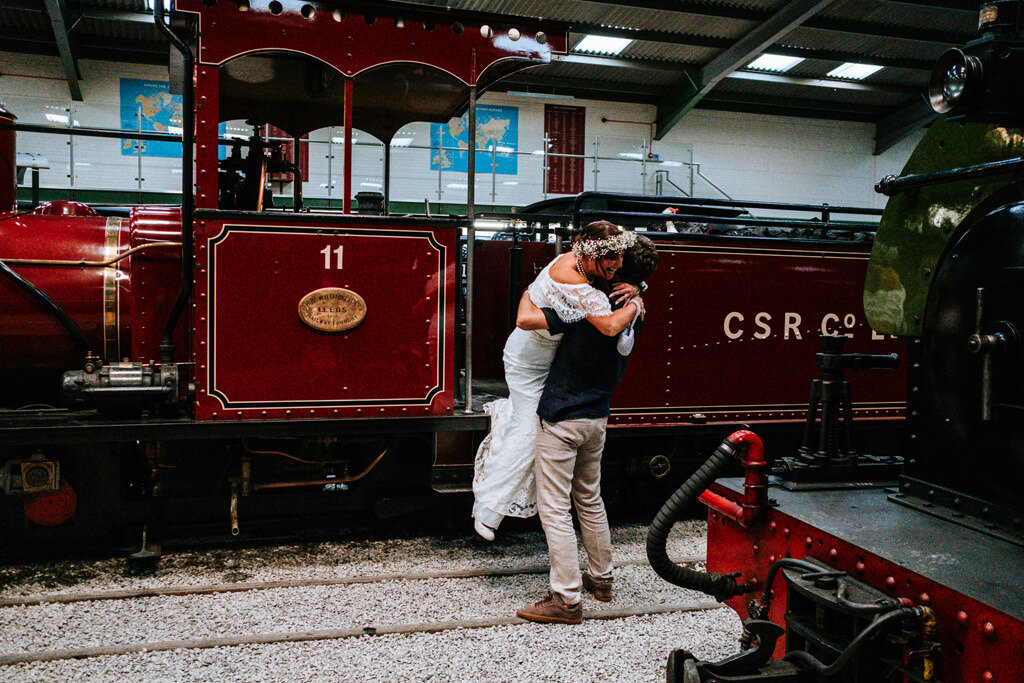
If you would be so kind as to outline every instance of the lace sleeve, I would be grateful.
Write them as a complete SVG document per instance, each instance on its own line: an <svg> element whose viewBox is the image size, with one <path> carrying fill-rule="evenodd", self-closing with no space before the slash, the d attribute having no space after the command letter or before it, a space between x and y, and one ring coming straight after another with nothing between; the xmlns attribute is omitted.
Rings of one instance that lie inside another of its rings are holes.
<svg viewBox="0 0 1024 683"><path fill-rule="evenodd" d="M612 313L608 297L590 285L574 285L558 283L547 277L539 277L530 287L531 298L540 307L548 306L553 309L561 320L566 323L574 323L591 316L606 316Z"/></svg>
<svg viewBox="0 0 1024 683"><path fill-rule="evenodd" d="M612 314L612 310L608 296L602 292L588 285L579 287L579 292L580 306L584 313L584 317L588 317L592 316L599 317L608 316Z"/></svg>

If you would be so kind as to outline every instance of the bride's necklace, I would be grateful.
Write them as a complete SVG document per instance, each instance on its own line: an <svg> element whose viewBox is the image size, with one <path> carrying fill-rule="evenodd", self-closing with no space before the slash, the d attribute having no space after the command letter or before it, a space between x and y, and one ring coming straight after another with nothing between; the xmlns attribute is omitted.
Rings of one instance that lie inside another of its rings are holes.
<svg viewBox="0 0 1024 683"><path fill-rule="evenodd" d="M591 278L586 274L579 259L576 259L576 267L578 271L585 279L589 283L591 282Z"/></svg>

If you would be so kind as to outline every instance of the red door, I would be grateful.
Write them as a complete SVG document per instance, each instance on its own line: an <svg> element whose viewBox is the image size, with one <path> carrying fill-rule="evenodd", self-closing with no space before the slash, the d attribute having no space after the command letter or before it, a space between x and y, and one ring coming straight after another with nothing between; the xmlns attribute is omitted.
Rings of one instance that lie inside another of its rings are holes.
<svg viewBox="0 0 1024 683"><path fill-rule="evenodd" d="M561 105L545 105L545 131L549 144L548 169L546 185L546 192L558 194L576 194L583 190L583 157L585 142L585 108Z"/></svg>

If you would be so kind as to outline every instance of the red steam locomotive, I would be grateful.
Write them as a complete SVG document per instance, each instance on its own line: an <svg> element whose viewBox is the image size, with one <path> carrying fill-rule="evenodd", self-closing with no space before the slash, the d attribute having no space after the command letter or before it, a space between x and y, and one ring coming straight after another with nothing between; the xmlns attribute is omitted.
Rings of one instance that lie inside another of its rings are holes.
<svg viewBox="0 0 1024 683"><path fill-rule="evenodd" d="M501 377L500 352L509 328L509 302L559 250L567 229L545 227L559 217L522 216L555 240L480 241L470 218L388 215L390 138L412 120L443 121L469 109L469 139L474 139L476 97L502 76L546 61L566 48L566 27L535 20L464 13L418 5L260 0L176 0L172 29L157 2L154 17L176 50L184 102L182 207L136 207L120 211L61 201L18 212L14 192L15 119L0 109L0 410L0 525L7 550L48 543L58 551L72 539L109 540L144 527L186 530L213 523L236 534L243 525L327 518L338 511L370 508L384 517L434 504L437 491L467 490L475 447L489 423L479 408ZM817 228L793 219L745 219L731 206L707 208L707 202L609 196L598 210L581 199L574 220L600 216L626 223L665 219L659 212L668 200L706 228L697 233L653 234L662 256L647 299L651 315L626 382L616 397L607 465L624 475L609 478L608 493L642 497L642 482L670 481L713 437L733 425L756 424L781 443L800 440L814 368L810 361L821 333L846 335L852 348L886 354L900 349L899 341L870 331L859 299L869 243L841 238L865 226L831 221L830 213L865 213L856 209L784 206L819 213ZM300 172L257 135L219 160L218 122L241 119L273 124L296 138L330 124L367 131L385 143L385 208L380 216L351 213L351 145L346 143L343 212L304 209L298 181L288 209L276 208L265 189L268 172ZM893 372L859 391L847 405L865 440L893 434L904 413L903 374ZM469 145L467 216L474 217L474 145ZM735 235L737 224L761 232Z"/></svg>

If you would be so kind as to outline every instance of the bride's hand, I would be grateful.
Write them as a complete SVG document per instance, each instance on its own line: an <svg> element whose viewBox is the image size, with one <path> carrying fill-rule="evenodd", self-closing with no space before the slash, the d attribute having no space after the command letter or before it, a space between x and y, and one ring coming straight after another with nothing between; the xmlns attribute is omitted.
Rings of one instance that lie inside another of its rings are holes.
<svg viewBox="0 0 1024 683"><path fill-rule="evenodd" d="M610 297L612 301L618 303L620 302L624 304L638 295L640 289L636 286L625 282L618 282L613 285Z"/></svg>

